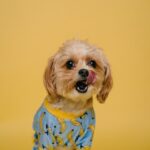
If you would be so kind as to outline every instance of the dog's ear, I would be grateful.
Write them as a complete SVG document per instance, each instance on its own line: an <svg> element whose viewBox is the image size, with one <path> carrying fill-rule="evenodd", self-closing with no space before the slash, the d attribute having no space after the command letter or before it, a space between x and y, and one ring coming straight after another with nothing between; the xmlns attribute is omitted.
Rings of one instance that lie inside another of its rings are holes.
<svg viewBox="0 0 150 150"><path fill-rule="evenodd" d="M45 70L44 77L44 84L46 89L48 93L51 97L56 98L57 97L56 90L55 73L54 75L55 67L55 56L53 56L48 60L48 64Z"/></svg>
<svg viewBox="0 0 150 150"><path fill-rule="evenodd" d="M97 100L101 103L104 103L112 87L113 83L111 72L109 64L106 64L105 68L104 66L104 79L102 84L102 88L101 89L97 96Z"/></svg>

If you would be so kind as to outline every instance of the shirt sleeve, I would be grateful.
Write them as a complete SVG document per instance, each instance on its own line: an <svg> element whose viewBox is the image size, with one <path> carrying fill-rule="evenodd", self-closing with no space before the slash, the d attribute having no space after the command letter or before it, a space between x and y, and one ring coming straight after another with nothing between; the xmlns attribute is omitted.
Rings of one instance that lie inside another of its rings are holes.
<svg viewBox="0 0 150 150"><path fill-rule="evenodd" d="M55 143L53 143L53 138L52 136L54 135L51 135L48 127L47 128L44 126L43 126L45 123L47 119L47 112L42 108L40 108L37 112L34 117L33 125L33 129L35 133L34 134L34 143L33 150L39 150L40 148L45 149L49 149L49 150L53 149L53 147Z"/></svg>

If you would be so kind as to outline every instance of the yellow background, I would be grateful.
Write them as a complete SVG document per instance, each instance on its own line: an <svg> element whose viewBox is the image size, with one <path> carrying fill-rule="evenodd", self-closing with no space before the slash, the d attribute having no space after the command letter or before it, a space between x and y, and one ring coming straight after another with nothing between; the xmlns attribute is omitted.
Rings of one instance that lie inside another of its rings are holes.
<svg viewBox="0 0 150 150"><path fill-rule="evenodd" d="M64 41L68 39L75 38L87 39L91 42L103 48L110 62L114 81L114 86L105 104L101 105L96 102L94 102L97 120L96 129L93 144L93 150L150 150L150 73L150 0L58 0L0 0L0 150L29 150L32 146L32 122L33 116L46 94L43 84L43 73L49 56L53 54Z"/></svg>

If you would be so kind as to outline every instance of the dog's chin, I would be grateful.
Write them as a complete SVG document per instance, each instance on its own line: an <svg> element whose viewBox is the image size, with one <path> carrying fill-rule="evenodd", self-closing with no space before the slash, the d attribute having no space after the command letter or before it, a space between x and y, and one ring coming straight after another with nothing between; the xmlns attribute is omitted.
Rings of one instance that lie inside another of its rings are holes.
<svg viewBox="0 0 150 150"><path fill-rule="evenodd" d="M74 86L69 92L65 92L63 93L64 95L63 94L64 97L73 101L76 102L82 101L85 102L91 98L92 98L93 94L95 90L94 86L91 84L87 84L86 81L82 80L81 81L77 81Z"/></svg>

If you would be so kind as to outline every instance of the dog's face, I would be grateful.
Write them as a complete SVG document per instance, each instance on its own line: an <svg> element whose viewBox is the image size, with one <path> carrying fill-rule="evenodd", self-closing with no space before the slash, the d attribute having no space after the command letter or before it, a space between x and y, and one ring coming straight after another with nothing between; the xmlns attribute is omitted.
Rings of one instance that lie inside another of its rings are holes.
<svg viewBox="0 0 150 150"><path fill-rule="evenodd" d="M91 98L94 94L96 94L98 99L100 102L104 102L112 86L112 81L110 68L108 63L101 49L95 47L95 46L91 45L84 41L75 40L71 40L66 42L53 57L50 58L49 62L44 75L44 80L45 86L48 92L51 96L56 98L59 97L63 97L67 99L75 102L82 101L86 101Z"/></svg>

